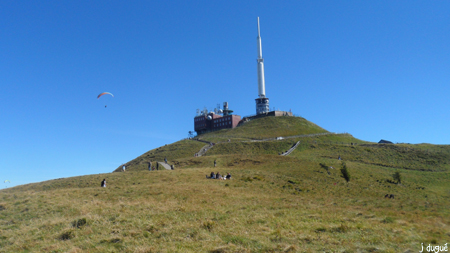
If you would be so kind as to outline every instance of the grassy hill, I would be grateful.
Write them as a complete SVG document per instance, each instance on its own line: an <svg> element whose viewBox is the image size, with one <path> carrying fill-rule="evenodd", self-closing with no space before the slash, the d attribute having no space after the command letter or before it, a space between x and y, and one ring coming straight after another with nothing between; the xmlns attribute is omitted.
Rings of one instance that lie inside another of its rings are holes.
<svg viewBox="0 0 450 253"><path fill-rule="evenodd" d="M253 120L239 127L232 129L225 129L200 135L198 138L209 141L214 142L226 141L229 139L238 141L243 140L262 139L283 136L288 136L312 134L328 132L328 131L305 119L300 117L266 117Z"/></svg>
<svg viewBox="0 0 450 253"><path fill-rule="evenodd" d="M73 177L20 186L0 191L0 252L401 252L421 250L421 244L443 245L450 241L450 186L449 168L450 147L446 145L375 144L358 140L348 134L335 134L300 137L275 141L249 141L253 139L320 133L324 130L303 119L280 117L254 121L236 129L211 133L199 137L218 143L202 157L192 157L205 143L192 140L184 140L152 150L131 161L126 172ZM163 160L166 156L176 170L147 171L147 161ZM233 174L233 180L211 180L204 177L212 171ZM300 140L298 148L289 156L277 155ZM273 124L274 119L281 121L273 131L269 128L257 131L252 124L261 127ZM340 169L344 166L350 172L350 182L343 179ZM392 176L398 171L401 176L401 183L396 182ZM104 177L107 181L107 188L101 188L99 184ZM395 194L395 199L383 198L387 194ZM217 160L217 167L213 167L213 160Z"/></svg>
<svg viewBox="0 0 450 253"><path fill-rule="evenodd" d="M130 171L143 170L147 170L149 162L162 161L166 158L170 161L169 163L178 166L200 165L202 159L194 159L194 155L209 142L217 143L212 150L207 152L206 156L233 154L243 154L252 155L273 154L275 155L288 149L299 140L309 140L324 141L338 143L369 143L364 141L359 140L348 134L333 134L301 117L267 117L250 121L237 128L221 130L200 135L193 140L184 140L176 142L172 144L153 149L125 164ZM293 136L317 134L323 133L328 133L331 135L323 136L318 136L314 138L308 137L302 137L272 141L257 142L254 140L261 140L269 138ZM122 171L122 166L120 166L114 171L118 172Z"/></svg>
<svg viewBox="0 0 450 253"><path fill-rule="evenodd" d="M201 142L189 140L183 140L167 145L151 150L136 158L130 161L125 164L128 171L144 170L148 170L148 165L151 161L152 166L156 166L156 161L162 161L166 158L171 161L182 158L191 157L201 149L206 144ZM115 170L115 172L122 171L122 165Z"/></svg>

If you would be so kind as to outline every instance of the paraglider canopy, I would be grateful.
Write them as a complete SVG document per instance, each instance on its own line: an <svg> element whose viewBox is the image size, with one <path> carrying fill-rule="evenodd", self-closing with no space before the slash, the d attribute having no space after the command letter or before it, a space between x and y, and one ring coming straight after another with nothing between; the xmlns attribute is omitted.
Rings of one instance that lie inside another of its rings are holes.
<svg viewBox="0 0 450 253"><path fill-rule="evenodd" d="M10 184L10 180L5 180L4 183L5 183L9 182Z"/></svg>
<svg viewBox="0 0 450 253"><path fill-rule="evenodd" d="M100 94L97 96L97 100L98 99L102 96L107 94L112 96L113 98L114 96L112 93L108 92L104 92Z"/></svg>

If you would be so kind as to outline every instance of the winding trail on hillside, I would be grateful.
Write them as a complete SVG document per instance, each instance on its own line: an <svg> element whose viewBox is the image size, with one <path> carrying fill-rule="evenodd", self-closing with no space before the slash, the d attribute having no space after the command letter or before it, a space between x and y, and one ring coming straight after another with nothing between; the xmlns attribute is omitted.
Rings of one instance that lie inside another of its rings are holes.
<svg viewBox="0 0 450 253"><path fill-rule="evenodd" d="M196 139L191 139L193 140L205 143L206 143L208 144L204 146L199 150L201 151L197 152L197 157L199 157L205 155L208 150L212 148L212 147L216 144L208 141L207 141Z"/></svg>
<svg viewBox="0 0 450 253"><path fill-rule="evenodd" d="M282 137L277 137L262 139L245 140L241 141L236 141L239 142L258 142L273 141L283 139L301 138L306 137L311 137L327 135L334 135L338 133L330 132L326 132L324 133L309 134L303 135L298 135ZM213 147L217 143L213 143L208 141L196 139L189 139L192 140L207 143L207 145L203 146L197 154L197 158L198 157L205 155L207 151ZM289 155L292 151L296 149L300 142L299 140L297 143L286 152L282 154L281 155L281 156L285 156ZM226 142L217 142L220 143L228 143L228 141Z"/></svg>
<svg viewBox="0 0 450 253"><path fill-rule="evenodd" d="M168 170L172 170L171 169L170 165L164 162L157 162L166 169Z"/></svg>
<svg viewBox="0 0 450 253"><path fill-rule="evenodd" d="M205 155L207 151L213 147L214 146L208 145L206 145L203 147L202 148L197 154L197 158L198 157Z"/></svg>
<svg viewBox="0 0 450 253"><path fill-rule="evenodd" d="M292 151L296 149L300 143L300 141L298 141L295 145L290 148L287 152L281 154L281 156L285 156L289 155Z"/></svg>
<svg viewBox="0 0 450 253"><path fill-rule="evenodd" d="M301 138L307 137L311 137L327 135L335 135L338 133L330 132L327 132L323 133L310 134L302 135L298 135L281 137L281 138L284 139ZM276 140L280 137L275 137L271 138L261 139L257 139L246 141L240 141L243 142L255 142L272 141Z"/></svg>

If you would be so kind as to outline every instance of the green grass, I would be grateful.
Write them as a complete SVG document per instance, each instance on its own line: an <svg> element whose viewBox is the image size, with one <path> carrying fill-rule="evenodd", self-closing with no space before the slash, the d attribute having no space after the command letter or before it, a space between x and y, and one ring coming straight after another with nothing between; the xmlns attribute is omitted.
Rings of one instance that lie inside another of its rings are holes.
<svg viewBox="0 0 450 253"><path fill-rule="evenodd" d="M346 183L333 161L324 160L325 165L335 165L336 169L330 169L330 175L317 161L292 157L282 157L275 155L224 155L213 157L221 160L216 168L206 166L202 168L181 168L174 171L132 171L61 179L16 187L0 191L0 205L4 207L0 212L0 252L274 252L289 250L293 252L342 251L354 252L375 249L382 252L396 252L408 249L415 250L421 242L428 243L432 241L442 244L446 243L450 235L447 228L450 224L450 193L447 188L435 185L449 185L448 172L402 171L404 183L400 185L387 183L385 179L390 178L392 173L381 166L348 161L347 166L352 176L350 183ZM234 180L226 181L204 179L211 170L231 173ZM107 188L99 188L102 178L107 178ZM383 198L386 193L396 194L394 200Z"/></svg>
<svg viewBox="0 0 450 253"><path fill-rule="evenodd" d="M164 161L164 158L167 158L169 164L173 164L172 160L176 159L189 157L193 157L195 153L199 152L202 147L206 145L205 143L192 140L182 140L177 142L170 144L151 150L136 158L126 163L127 169L131 171L142 170L148 170L148 163L151 162L153 166L156 166L156 161ZM117 172L122 171L122 166L119 166L115 171Z"/></svg>
<svg viewBox="0 0 450 253"><path fill-rule="evenodd" d="M232 139L246 140L270 138L284 136L304 135L308 134L323 133L328 131L305 119L300 117L266 117L264 118L256 119L244 124L243 125L233 129L227 129L203 134L198 136L197 138L213 142L227 141L229 139L234 140Z"/></svg>
<svg viewBox="0 0 450 253"><path fill-rule="evenodd" d="M285 140L281 141L256 142L239 142L221 143L217 144L209 151L207 152L207 156L216 155L241 154L244 153L248 155L265 154L277 154L286 151L296 143L296 141L290 140Z"/></svg>
<svg viewBox="0 0 450 253"><path fill-rule="evenodd" d="M361 163L370 164L386 167L409 170L434 171L448 171L450 168L450 147L443 148L439 146L424 149L421 145L401 144L365 144L351 145L351 143L339 144L342 142L316 142L310 140L302 142L300 146L290 155L298 157L311 157L331 159L336 159L340 156L344 161L353 161Z"/></svg>

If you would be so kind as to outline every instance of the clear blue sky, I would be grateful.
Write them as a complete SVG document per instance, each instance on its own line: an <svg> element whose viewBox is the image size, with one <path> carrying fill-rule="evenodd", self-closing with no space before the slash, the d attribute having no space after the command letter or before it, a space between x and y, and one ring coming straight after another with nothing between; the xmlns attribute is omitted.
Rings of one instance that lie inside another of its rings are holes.
<svg viewBox="0 0 450 253"><path fill-rule="evenodd" d="M212 109L226 100L237 115L254 114L257 91L256 56L257 17L260 16L263 55L265 62L266 94L273 109L290 110L332 132L347 132L360 139L376 142L385 139L395 142L449 144L450 102L450 1L152 1L28 1L2 0L0 4L0 130L1 188L62 177L111 172L120 165L152 149L187 137L188 131L193 130L193 118L198 107ZM98 100L95 96L104 91L113 93L115 98L105 96ZM8 178L12 184L2 183Z"/></svg>

